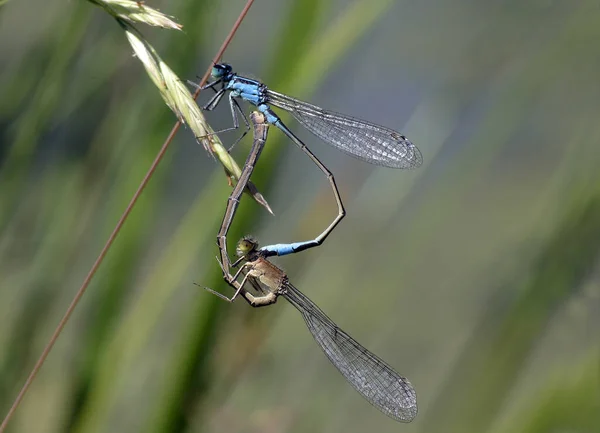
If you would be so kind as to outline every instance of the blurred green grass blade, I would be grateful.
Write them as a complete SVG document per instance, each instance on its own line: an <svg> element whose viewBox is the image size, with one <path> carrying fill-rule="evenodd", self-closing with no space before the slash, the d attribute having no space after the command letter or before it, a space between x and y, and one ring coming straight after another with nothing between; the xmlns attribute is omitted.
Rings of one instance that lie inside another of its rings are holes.
<svg viewBox="0 0 600 433"><path fill-rule="evenodd" d="M306 95L316 90L316 82L320 82L325 75L346 55L350 47L366 34L395 2L391 0L379 0L375 1L359 0L350 5L347 9L340 13L338 19L331 24L316 40L311 46L309 51L300 59L287 80L280 80L274 76L275 83L282 83L281 91L296 95ZM278 86L273 88L279 90Z"/></svg>
<svg viewBox="0 0 600 433"><path fill-rule="evenodd" d="M150 163L154 158L158 142L164 137L164 132L173 122L172 116L159 104L150 105L144 100L148 87L147 82L139 82L133 91L122 94L119 101L113 109L108 110L106 117L97 121L97 130L91 146L88 159L82 166L90 172L102 171L112 174L103 178L90 188L98 193L86 196L85 209L104 217L105 229L93 230L99 233L109 233L120 215ZM76 424L80 405L85 407L88 385L98 366L98 353L106 343L105 339L114 330L114 323L127 297L132 280L140 261L142 249L148 242L147 233L155 223L156 207L161 199L160 185L168 173L169 161L167 157L153 178L152 188L148 188L138 203L117 243L113 247L102 269L103 275L100 285L94 285L89 296L95 303L94 313L89 316L87 331L81 351L84 360L79 371L74 372L72 376L77 376L77 397L69 424ZM134 126L145 124L148 117L154 121L142 130ZM87 57L91 61L102 60L100 51L96 57ZM81 220L85 214L74 212ZM114 55L114 49L105 53ZM121 186L113 189L113 183ZM67 207L72 213L74 207ZM105 64L113 64L105 59Z"/></svg>
<svg viewBox="0 0 600 433"><path fill-rule="evenodd" d="M199 255L203 263L210 263L211 253L204 248L215 233L216 225L203 223L206 212L221 195L226 194L227 187L222 183L221 173L214 175L209 187L199 196L171 239L164 252L157 262L152 273L142 283L143 291L117 331L112 337L109 345L103 353L96 373L89 405L85 408L85 412L76 430L80 432L102 431L106 421L105 417L111 409L111 404L119 398L113 394L119 389L115 385L122 376L126 376L128 370L135 367L132 363L139 354L147 340L152 334L157 322L175 291L181 289L182 285L192 291L200 293L199 289L186 281L181 281L181 277L193 264L198 262ZM189 242L190 232L199 238L197 242Z"/></svg>
<svg viewBox="0 0 600 433"><path fill-rule="evenodd" d="M18 284L7 286L14 290L29 288L11 304L11 316L3 316L5 320L3 329L9 332L6 352L0 359L0 371L3 378L0 382L0 407L8 407L14 391L22 382L33 362L30 358L38 353L32 353L32 346L23 342L35 342L38 334L45 331L47 321L53 318L49 306L58 302L55 291L50 288L61 286L79 246L79 238L73 235L80 226L78 209L81 190L81 169L77 166L63 166L45 174L43 187L39 194L30 195L21 203L23 207L35 209L35 213L27 218L17 217L11 228L15 234L24 226L36 234L31 238L36 240L35 244L29 244L30 239L23 236L16 236L12 242L8 241L3 247L1 254L7 267L2 273L4 283L15 279ZM19 269L10 269L10 255L23 248L30 248L34 251L31 265L19 275ZM62 191L61 195L56 195L55 191ZM54 224L58 220L65 224Z"/></svg>
<svg viewBox="0 0 600 433"><path fill-rule="evenodd" d="M103 431L103 417L109 409L110 404L100 410L102 389L98 392L96 378L103 377L103 370L110 369L110 365L103 364L106 348L112 346L105 339L114 329L113 323L127 296L129 286L140 256L139 250L146 243L148 228L156 222L148 216L157 214L153 209L161 200L155 186L145 191L126 225L125 229L112 249L102 270L101 286L96 288L98 304L102 311L98 311L98 319L90 332L88 348L81 350L87 354L86 371L83 375L82 384L91 379L89 386L91 390L90 401L83 399L79 404L81 411L71 422L72 426L83 431L95 430ZM113 143L133 142L146 144L124 147L119 144L113 153L116 158L107 171L116 170L120 173L117 178L121 193L111 195L108 207L116 218L141 178L143 172L149 165L155 154L156 148L147 144L156 141L173 122L172 117L160 104L154 104L155 109L149 112L147 103L138 91L128 96L130 102L120 102L116 110L111 110L102 129L97 134L96 144L92 147L91 160L97 160L99 155L106 152L103 144L107 141ZM151 185L160 185L168 170L169 161L168 157L156 173ZM132 132L131 125L144 124L147 118L153 118L152 126L143 131L135 131L136 137L128 137L128 132ZM141 83L139 91L145 91L148 87L147 83ZM114 224L115 219L106 217L108 225ZM189 59L180 57L179 62L189 63ZM111 134L120 131L120 137L110 137ZM178 284L171 282L167 286L174 289ZM195 231L190 226L186 226L188 231ZM142 319L140 327L143 333L144 328ZM175 38L172 44L181 44ZM222 175L219 171L221 183L224 184ZM124 123L123 127L116 127L119 123ZM112 226L107 226L105 230L110 230ZM108 183L103 187L111 187ZM149 320L153 317L150 313ZM113 318L107 321L107 317Z"/></svg>
<svg viewBox="0 0 600 433"><path fill-rule="evenodd" d="M541 334L545 331L549 321L557 309L578 292L591 271L595 266L600 255L600 245L596 241L600 235L600 193L574 204L532 266L530 277L522 285L519 298L505 310L502 316L487 316L482 319L464 351L449 374L449 378L426 415L422 430L428 432L463 431L466 427L472 431L486 431L491 425L508 393L514 387L518 375Z"/></svg>
<svg viewBox="0 0 600 433"><path fill-rule="evenodd" d="M78 75L83 78L72 81L66 94L65 106L57 114L57 122L66 122L80 110L85 109L86 104L92 102L96 103L98 97L106 93L117 73L132 60L127 56L115 56L115 47L123 44L122 34L117 31L106 33L96 40L93 49L81 52L77 61ZM117 57L110 61L106 61L112 57Z"/></svg>
<svg viewBox="0 0 600 433"><path fill-rule="evenodd" d="M599 217L598 197L588 195L572 205L570 213L556 230L556 237L550 240L539 258L530 280L524 284L522 298L506 311L503 317L488 317L482 320L468 347L458 360L454 369L450 370L447 381L426 415L421 431L432 433L464 428L475 431L486 431L496 417L502 402L510 390L535 341L544 330L554 308L577 291L585 272L589 271L598 252L587 236L597 236L599 229L594 219ZM527 70L497 104L496 108L482 121L474 140L480 142L482 146L468 146L478 151L466 156L462 164L471 164L476 160L478 168L459 174L461 163L455 166L457 182L450 187L455 190L468 183L477 182L479 170L487 170L495 156L526 117L527 105L521 103L524 94L529 95L525 100L530 101L545 88L542 81L554 78L543 73L568 51L572 38L581 33L581 20L586 8L580 8L566 20L560 34L560 44L548 44L531 59ZM461 206L457 201L446 206L444 215L438 214L440 225L445 214L452 211L450 205ZM420 257L418 246L414 246L414 258Z"/></svg>
<svg viewBox="0 0 600 433"><path fill-rule="evenodd" d="M429 201L429 208L421 210L426 218L430 233L435 233L446 223L448 215L459 213L463 205L461 200L446 200L450 196L455 196L457 191L467 191L479 182L494 166L521 129L527 127L530 120L529 113L534 110L540 98L561 73L556 67L556 59L569 55L575 40L581 44L586 37L581 27L582 17L587 13L585 7L579 7L572 14L567 16L554 31L559 36L556 43L547 42L523 63L523 68L515 68L494 87L494 104L477 123L475 130L468 143L463 146L465 153L452 164L448 165L449 174L445 174L453 181L436 185L434 194ZM410 243L411 255L406 258L406 265L410 267L410 261L419 262L424 253L421 248L427 248L427 242L415 237ZM440 158L449 158L443 147L435 157ZM455 91L453 82L445 92ZM444 212L438 212L440 202L444 204ZM563 62L565 70L570 68L569 63ZM429 162L431 167L439 168L438 164Z"/></svg>
<svg viewBox="0 0 600 433"><path fill-rule="evenodd" d="M3 70L0 76L0 93L3 97L0 100L0 116L4 122L8 120L12 122L13 118L22 114L22 106L27 104L26 101L34 91L38 84L40 72L39 73L40 64L46 61L48 41L44 43L39 43L28 50L23 57L6 65Z"/></svg>
<svg viewBox="0 0 600 433"><path fill-rule="evenodd" d="M270 65L265 72L265 76L270 78L269 87L276 88L294 74L294 69L298 63L298 58L301 53L306 53L310 48L311 41L315 44L320 44L315 35L318 24L331 1L313 0L302 0L294 1L288 9L287 15L277 24L280 29L278 41L271 55ZM277 81L278 77L282 83Z"/></svg>
<svg viewBox="0 0 600 433"><path fill-rule="evenodd" d="M163 40L163 45L168 47L168 55L165 50L165 56L168 56L169 64L173 65L174 69L178 71L188 71L197 64L199 53L203 48L200 43L205 40L207 26L209 25L214 12L219 4L211 1L204 0L202 1L176 2L170 4L170 13L178 18L184 25L183 33L185 37L176 32L168 32ZM197 70L187 78L191 79L199 73ZM207 55L213 55L212 52Z"/></svg>
<svg viewBox="0 0 600 433"><path fill-rule="evenodd" d="M162 189L169 173L171 160L167 155L154 175L151 184L139 199L122 232L108 254L89 296L95 305L94 314L89 316L86 337L82 339L84 346L81 350L85 359L79 372L78 399L72 413L71 426L79 426L82 413L87 405L88 391L93 398L93 387L99 371L107 367L101 365L104 352L114 332L115 325L131 293L133 278L144 256L143 251L150 241L148 234L156 224L157 211L163 198ZM117 107L109 111L98 130L87 161L91 166L100 159L99 155L105 152L108 163L104 170L111 175L103 177L104 181L93 186L99 191L96 201L88 205L101 215L103 224L99 230L98 243L104 240L101 234L110 232L155 156L155 152L165 130L173 121L171 113L158 103L149 107L144 96L149 84L141 81L132 92L122 96ZM137 130L130 125L142 125L147 117L155 120L143 130ZM108 151L102 146L112 142L114 149Z"/></svg>
<svg viewBox="0 0 600 433"><path fill-rule="evenodd" d="M587 432L600 432L600 354L596 347L581 361L573 364L567 369L562 368L558 371L553 371L548 375L547 384L540 389L536 390L522 406L521 410L505 425L494 431L501 432L543 433L558 431Z"/></svg>
<svg viewBox="0 0 600 433"><path fill-rule="evenodd" d="M13 138L0 172L0 185L11 184L11 188L6 188L0 196L0 228L17 205L19 195L22 191L24 181L27 174L40 137L50 125L56 110L69 83L69 70L70 64L80 48L82 37L87 27L90 14L88 5L80 2L74 4L69 18L56 36L55 43L48 64L38 69L45 71L41 75L35 91L31 96L29 106L18 119L11 134Z"/></svg>

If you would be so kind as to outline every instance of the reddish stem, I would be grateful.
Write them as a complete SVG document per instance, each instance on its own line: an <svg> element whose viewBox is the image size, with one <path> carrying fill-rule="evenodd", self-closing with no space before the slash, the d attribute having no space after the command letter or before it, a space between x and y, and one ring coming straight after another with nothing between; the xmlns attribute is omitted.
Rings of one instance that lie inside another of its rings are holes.
<svg viewBox="0 0 600 433"><path fill-rule="evenodd" d="M143 179L101 251L63 316L16 398L0 426L0 433L4 432L8 424L53 347L55 343L102 262L136 203L141 194L147 185L166 152L171 142L181 125L178 120L172 129ZM199 85L202 86L208 79L212 70L212 66L220 60L253 3L255 0L248 0L222 45L215 56L211 65L202 78ZM199 89L194 93L194 98L198 97Z"/></svg>

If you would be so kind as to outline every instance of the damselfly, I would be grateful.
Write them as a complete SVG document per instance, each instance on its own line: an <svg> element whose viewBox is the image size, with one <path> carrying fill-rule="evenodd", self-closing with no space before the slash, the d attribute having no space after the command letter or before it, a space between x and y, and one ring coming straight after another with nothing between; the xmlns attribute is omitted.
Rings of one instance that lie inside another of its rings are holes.
<svg viewBox="0 0 600 433"><path fill-rule="evenodd" d="M274 304L281 295L301 313L309 330L318 344L329 359L351 385L368 401L388 416L398 421L411 422L417 414L416 392L408 380L396 372L386 363L361 345L339 327L307 297L291 284L283 271L267 260L267 252L258 248L258 244L253 238L245 237L237 244L237 252L240 258L233 266L237 266L241 261L245 261L236 274L232 275L223 268L226 281L237 290L231 299L211 289L206 290L232 303L239 294L254 308ZM254 295L248 291L248 283L254 290ZM237 282L240 275L244 275L241 282Z"/></svg>
<svg viewBox="0 0 600 433"><path fill-rule="evenodd" d="M228 91L234 127L227 130L237 129L239 125L237 114L241 115L246 125L246 131L249 130L249 124L236 99L240 98L257 107L267 117L267 122L275 125L296 144L310 156L317 165L322 165L298 138L288 128L271 108L273 106L289 112L306 128L325 142L353 156L374 164L395 168L414 168L422 165L422 156L418 149L402 134L386 127L338 113L326 110L316 106L268 89L262 82L235 74L230 65L223 63L214 65L212 72L213 81L205 85L202 89L212 88L217 92L202 109L213 110ZM218 84L222 84L219 90L214 89Z"/></svg>

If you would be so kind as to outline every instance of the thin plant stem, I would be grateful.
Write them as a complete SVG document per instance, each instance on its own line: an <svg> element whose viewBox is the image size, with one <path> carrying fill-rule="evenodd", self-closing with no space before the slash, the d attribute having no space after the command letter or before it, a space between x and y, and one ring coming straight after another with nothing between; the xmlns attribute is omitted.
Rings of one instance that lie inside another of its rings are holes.
<svg viewBox="0 0 600 433"><path fill-rule="evenodd" d="M105 257L124 224L162 159L182 123L177 121L170 132L146 174L131 199L101 251L78 290L30 373L28 377L0 426L0 433L4 433L11 419L50 352L77 305L84 294L92 279ZM255 0L248 0L210 65L199 84L201 86L207 81L214 64L218 63ZM194 94L194 99L199 95L199 89Z"/></svg>

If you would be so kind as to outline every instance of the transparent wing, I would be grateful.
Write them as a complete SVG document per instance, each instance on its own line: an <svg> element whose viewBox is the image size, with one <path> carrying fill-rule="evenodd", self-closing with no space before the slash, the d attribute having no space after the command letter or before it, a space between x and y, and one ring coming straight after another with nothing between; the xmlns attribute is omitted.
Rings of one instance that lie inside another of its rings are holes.
<svg viewBox="0 0 600 433"><path fill-rule="evenodd" d="M270 104L289 112L307 129L327 143L353 156L374 164L395 168L416 168L422 164L422 156L417 147L401 134L391 129L355 118L323 109L319 107L267 89L267 95Z"/></svg>
<svg viewBox="0 0 600 433"><path fill-rule="evenodd" d="M408 380L397 373L382 360L367 350L341 329L318 308L314 303L287 281L280 290L279 294L284 297L300 311L312 335L330 360L342 374L350 384L372 404L388 416L402 422L410 422L417 414L416 392Z"/></svg>

